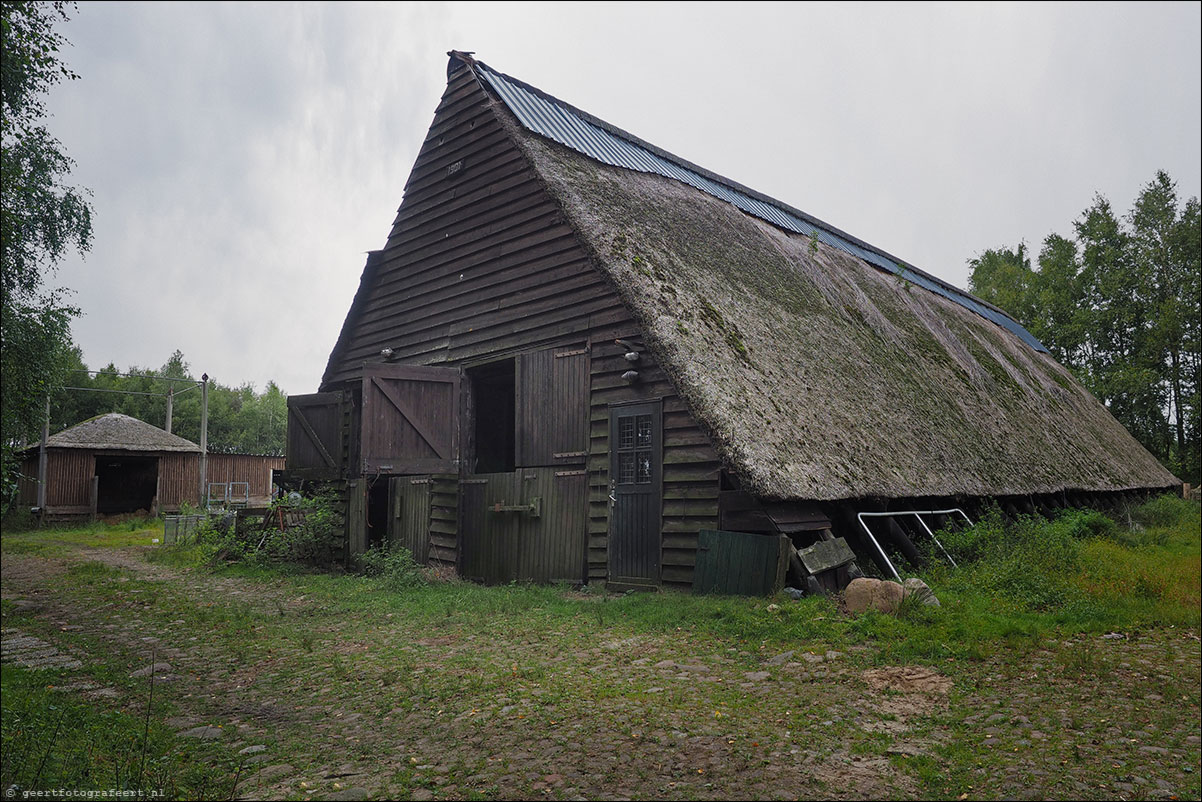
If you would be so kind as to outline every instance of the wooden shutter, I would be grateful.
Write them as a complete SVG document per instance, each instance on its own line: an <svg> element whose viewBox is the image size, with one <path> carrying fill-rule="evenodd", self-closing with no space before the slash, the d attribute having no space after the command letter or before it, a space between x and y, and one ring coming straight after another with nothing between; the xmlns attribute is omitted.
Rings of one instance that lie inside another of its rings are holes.
<svg viewBox="0 0 1202 802"><path fill-rule="evenodd" d="M517 413L517 464L521 467L550 466L584 462L587 458L589 414L589 355L586 349L558 348L520 355L518 359L516 395Z"/></svg>
<svg viewBox="0 0 1202 802"><path fill-rule="evenodd" d="M343 397L341 393L332 392L304 395L292 395L287 398L288 413L287 436L286 470L315 478L335 478L342 473L342 453Z"/></svg>
<svg viewBox="0 0 1202 802"><path fill-rule="evenodd" d="M360 458L362 474L402 474L457 473L459 466L459 394L460 374L458 369L403 365L369 364L364 367L362 397Z"/></svg>

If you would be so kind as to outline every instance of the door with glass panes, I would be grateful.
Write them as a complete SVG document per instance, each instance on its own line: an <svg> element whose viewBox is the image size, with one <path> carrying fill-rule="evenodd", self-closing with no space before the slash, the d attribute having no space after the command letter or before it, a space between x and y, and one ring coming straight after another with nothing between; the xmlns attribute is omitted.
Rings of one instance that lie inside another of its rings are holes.
<svg viewBox="0 0 1202 802"><path fill-rule="evenodd" d="M613 584L656 585L660 580L662 459L662 404L657 402L610 406L610 479L609 582Z"/></svg>

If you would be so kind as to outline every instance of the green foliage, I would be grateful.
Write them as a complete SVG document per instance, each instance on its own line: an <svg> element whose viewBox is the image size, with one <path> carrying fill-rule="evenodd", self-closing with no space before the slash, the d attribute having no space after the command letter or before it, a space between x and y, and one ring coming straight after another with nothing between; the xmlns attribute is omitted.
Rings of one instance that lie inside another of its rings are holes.
<svg viewBox="0 0 1202 802"><path fill-rule="evenodd" d="M1089 510L1066 510L1051 520L1033 516L1006 522L996 507L972 527L940 531L939 539L960 565L951 571L933 551L928 554L932 572L927 578L941 597L945 591L969 607L991 608L991 616L1007 610L1020 617L1032 613L1051 615L1057 621L1074 621L1079 625L1120 626L1132 617L1145 622L1176 620L1186 624L1196 619L1199 580L1197 572L1199 504L1168 496L1149 501L1132 512L1134 527L1126 527L1100 512Z"/></svg>
<svg viewBox="0 0 1202 802"><path fill-rule="evenodd" d="M386 590L401 591L426 584L427 580L423 569L414 559L411 552L403 547L392 545L385 545L371 548L359 558L360 566L364 574L377 578Z"/></svg>
<svg viewBox="0 0 1202 802"><path fill-rule="evenodd" d="M1202 379L1202 234L1197 197L1179 204L1174 181L1160 171L1138 196L1131 212L1123 219L1118 218L1107 200L1099 195L1075 223L1074 239L1052 234L1044 240L1037 269L1033 270L1021 244L1017 250L993 249L970 261L972 291L1009 312L1024 325L1105 404L1133 435L1172 471L1194 485L1200 482L1202 451L1199 390Z"/></svg>
<svg viewBox="0 0 1202 802"><path fill-rule="evenodd" d="M296 508L286 501L277 502L270 514L273 518L277 505L289 511L302 510L305 515L301 523L289 526L283 532L274 526L261 527L261 517L247 517L237 524L233 515L211 515L199 524L194 540L209 563L239 562L257 566L282 565L331 566L336 548L343 539L344 519L334 495L327 494L301 500Z"/></svg>
<svg viewBox="0 0 1202 802"><path fill-rule="evenodd" d="M163 708L146 688L130 711L103 709L67 693L54 690L44 671L32 671L5 664L2 670L2 761L0 781L6 789L42 792L49 797L57 794L53 789L72 789L72 794L136 793L138 789L158 789L169 798L199 798L206 788L232 791L234 785L221 770L191 756L157 714L151 718L143 714L148 705Z"/></svg>
<svg viewBox="0 0 1202 802"><path fill-rule="evenodd" d="M45 93L56 83L77 78L59 59L59 49L67 42L53 27L67 18L64 3L6 3L0 4L3 59L0 71L0 217L0 336L4 357L0 366L0 502L6 511L16 491L16 446L36 438L42 426L44 405L51 387L61 383L69 342L69 321L79 311L65 303L63 290L45 290L45 280L69 250L88 251L92 236L91 210L86 191L62 185L73 163L43 125Z"/></svg>
<svg viewBox="0 0 1202 802"><path fill-rule="evenodd" d="M77 348L68 354L69 386L85 390L58 390L53 397L51 409L51 432L56 432L100 414L118 412L161 427L165 426L168 390L173 391L172 412L172 433L199 443L202 402L199 385L182 353L176 350L158 370L131 366L123 371L111 363L94 376L90 374ZM209 378L208 448L211 453L240 453L284 455L287 421L287 397L273 381L260 394L249 384L231 387Z"/></svg>

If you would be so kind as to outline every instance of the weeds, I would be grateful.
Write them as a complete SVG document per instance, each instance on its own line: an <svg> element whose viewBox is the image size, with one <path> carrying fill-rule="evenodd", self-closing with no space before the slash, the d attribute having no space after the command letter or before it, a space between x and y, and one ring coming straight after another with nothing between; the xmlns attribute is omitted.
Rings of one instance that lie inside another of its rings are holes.
<svg viewBox="0 0 1202 802"><path fill-rule="evenodd" d="M384 545L371 548L359 557L360 568L365 575L375 578L385 590L400 591L428 584L422 567L417 564L409 550L396 545Z"/></svg>

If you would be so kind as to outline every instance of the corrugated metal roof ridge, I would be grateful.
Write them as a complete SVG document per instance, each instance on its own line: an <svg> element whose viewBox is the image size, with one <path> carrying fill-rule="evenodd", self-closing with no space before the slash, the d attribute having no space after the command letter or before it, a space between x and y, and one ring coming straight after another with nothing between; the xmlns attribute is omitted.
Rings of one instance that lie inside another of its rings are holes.
<svg viewBox="0 0 1202 802"><path fill-rule="evenodd" d="M1047 352L1046 348L1017 321L1002 309L861 239L796 208L681 158L521 80L493 69L483 62L474 60L473 66L486 74L487 82L511 109L516 105L532 118L543 117L538 111L524 104L518 96L502 89L502 82L490 80L493 76L515 85L552 105L557 110L571 112L559 118L577 138L582 135L570 118L572 114L607 134L644 150L674 167L693 172L702 179L741 194L768 207L764 211L748 209L722 192L699 186L673 171L662 173L723 199L769 222L790 230L797 229L771 212L790 214L819 232L819 239L838 248L843 245L822 235L843 239L852 249L843 248L891 273L895 266L903 278L910 273L917 279L914 283L941 294L947 294L967 307L1009 330L1037 350ZM606 152L617 166L647 170L636 166L629 152L617 153L611 144L592 139L595 145ZM572 145L575 149L587 154L587 147ZM568 138L562 124L555 127Z"/></svg>

